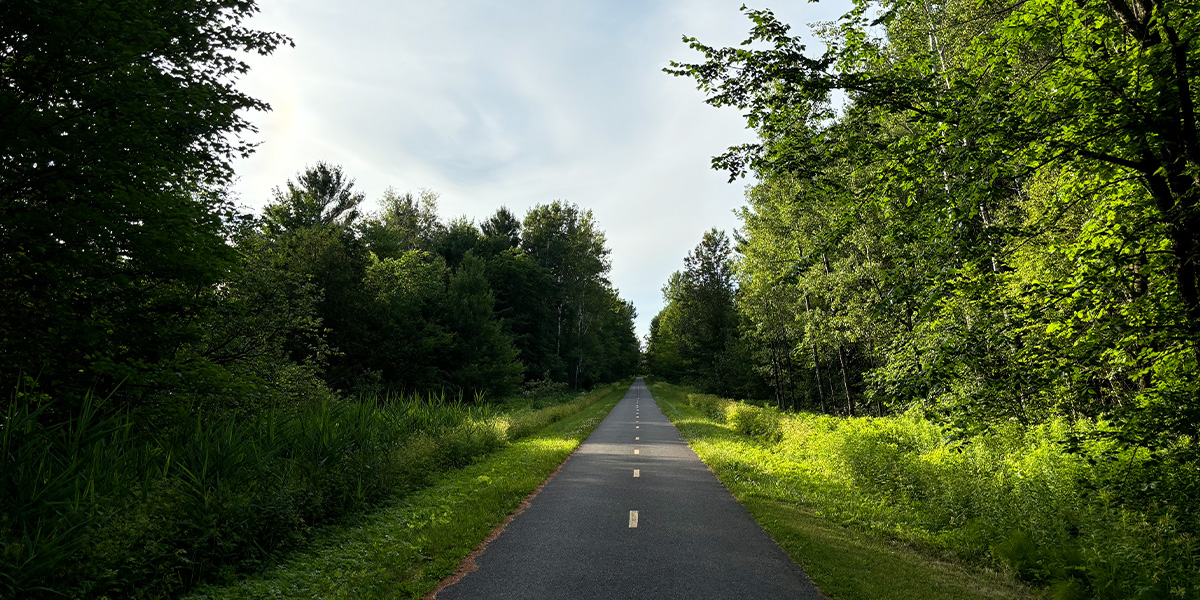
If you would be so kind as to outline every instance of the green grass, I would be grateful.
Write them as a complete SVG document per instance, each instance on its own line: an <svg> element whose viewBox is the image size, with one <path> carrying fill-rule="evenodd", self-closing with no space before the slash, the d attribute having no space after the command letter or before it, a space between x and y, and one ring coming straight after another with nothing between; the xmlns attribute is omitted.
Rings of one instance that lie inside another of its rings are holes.
<svg viewBox="0 0 1200 600"><path fill-rule="evenodd" d="M585 408L568 415L569 409L558 409L541 428L476 463L445 474L429 486L368 515L352 524L328 528L310 547L258 575L224 586L205 586L194 591L192 599L325 598L419 598L433 589L441 579L452 574L460 562L567 458L625 394L627 383L596 390ZM524 431L529 432L529 424L512 424Z"/></svg>
<svg viewBox="0 0 1200 600"><path fill-rule="evenodd" d="M886 534L860 527L848 527L824 515L804 501L803 494L788 486L798 470L817 467L798 463L785 453L775 451L775 446L786 437L786 424L773 423L770 412L754 414L754 408L710 397L690 398L687 389L656 382L650 385L655 398L692 447L731 492L794 560L806 571L823 593L833 600L918 600L1023 599L1036 597L1033 592L1012 580L1010 576L955 564L923 552ZM836 477L835 473L809 473L808 477Z"/></svg>
<svg viewBox="0 0 1200 600"><path fill-rule="evenodd" d="M800 564L825 595L834 600L936 600L944 599L982 600L1035 598L1034 594L1000 574L974 571L924 555L900 543L858 530L842 526L815 515L811 509L775 500L759 498L743 493L738 498L790 556Z"/></svg>

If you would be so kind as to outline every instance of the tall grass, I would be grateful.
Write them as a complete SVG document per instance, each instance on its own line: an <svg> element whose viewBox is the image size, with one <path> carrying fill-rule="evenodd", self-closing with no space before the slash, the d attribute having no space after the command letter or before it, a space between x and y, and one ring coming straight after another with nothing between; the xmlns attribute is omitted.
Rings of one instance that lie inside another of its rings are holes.
<svg viewBox="0 0 1200 600"><path fill-rule="evenodd" d="M707 437L708 453L718 459L717 472L742 473L758 487L754 495L806 505L839 522L877 530L959 560L1008 569L1023 580L1042 585L1056 598L1200 598L1199 499L1183 492L1171 503L1140 500L1139 489L1168 483L1161 465L1133 449L1118 451L1108 442L1096 442L1069 453L1067 443L1104 425L1058 419L1031 427L1007 426L967 439L955 439L942 426L914 415L879 418L847 418L805 414L786 414L657 383L653 389L656 397L690 406L728 434ZM1200 477L1197 464L1180 463L1169 472L1173 486L1195 490Z"/></svg>
<svg viewBox="0 0 1200 600"><path fill-rule="evenodd" d="M177 596L201 580L220 580L254 567L275 552L299 544L313 528L354 516L392 496L427 485L446 469L459 467L580 408L577 401L537 410L529 407L514 410L450 401L443 397L325 398L297 410L246 416L193 414L160 431L139 430L128 415L98 416L95 399L89 398L82 413L64 425L43 425L46 400L16 393L0 422L0 597L102 597L156 598Z"/></svg>

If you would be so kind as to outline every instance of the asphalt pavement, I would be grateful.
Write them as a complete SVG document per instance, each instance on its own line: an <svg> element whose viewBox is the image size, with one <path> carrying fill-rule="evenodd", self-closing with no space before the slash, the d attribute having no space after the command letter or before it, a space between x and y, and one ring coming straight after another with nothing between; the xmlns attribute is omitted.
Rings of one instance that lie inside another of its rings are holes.
<svg viewBox="0 0 1200 600"><path fill-rule="evenodd" d="M475 560L476 569L436 594L439 600L570 599L819 599L823 598L798 566L787 556L697 457L657 405L640 377L608 416L508 527Z"/></svg>

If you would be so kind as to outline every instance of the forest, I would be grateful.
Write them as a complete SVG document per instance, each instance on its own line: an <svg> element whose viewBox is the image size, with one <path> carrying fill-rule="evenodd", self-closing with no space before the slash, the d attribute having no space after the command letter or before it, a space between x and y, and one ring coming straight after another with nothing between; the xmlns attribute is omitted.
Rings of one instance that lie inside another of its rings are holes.
<svg viewBox="0 0 1200 600"><path fill-rule="evenodd" d="M737 232L709 231L663 288L665 306L652 322L646 363L654 375L721 396L752 399L780 410L838 417L801 424L827 461L842 452L859 482L845 491L844 517L982 564L1001 565L1063 597L1144 598L1199 597L1200 527L1200 286L1200 146L1195 109L1200 81L1200 5L1192 1L861 1L840 20L813 26L822 48L810 48L769 10L743 9L751 30L742 46L715 47L685 36L698 62L673 61L666 72L693 80L709 105L739 109L759 141L730 148L712 161L733 180L750 176ZM915 517L865 517L871 499L912 508Z"/></svg>
<svg viewBox="0 0 1200 600"><path fill-rule="evenodd" d="M520 216L502 207L481 222L438 215L437 193L386 191L372 207L342 167L317 161L277 186L260 214L239 207L230 193L234 160L253 151L248 113L270 108L235 88L248 53L269 54L293 41L243 24L258 10L254 2L115 2L3 2L0 9L0 376L8 387L0 412L0 597L176 597L196 584L245 571L280 549L295 547L316 527L354 515L563 416L578 392L634 374L641 354L633 328L634 308L611 286L606 238L591 212L563 200L539 204Z"/></svg>

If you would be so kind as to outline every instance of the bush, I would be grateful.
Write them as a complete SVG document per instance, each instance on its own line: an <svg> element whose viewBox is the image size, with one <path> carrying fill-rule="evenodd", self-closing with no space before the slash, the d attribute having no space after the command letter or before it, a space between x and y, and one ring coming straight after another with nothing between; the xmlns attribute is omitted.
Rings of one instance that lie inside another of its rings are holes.
<svg viewBox="0 0 1200 600"><path fill-rule="evenodd" d="M575 398L565 403L554 405L538 410L517 411L505 418L506 432L507 439L513 440L519 439L540 430L573 414L594 403L602 394L592 392Z"/></svg>
<svg viewBox="0 0 1200 600"><path fill-rule="evenodd" d="M525 383L521 392L522 397L531 399L535 401L547 399L564 397L570 395L570 388L567 383L548 380L532 380Z"/></svg>
<svg viewBox="0 0 1200 600"><path fill-rule="evenodd" d="M726 409L733 401L708 394L696 394L692 393L686 395L686 400L689 405L698 409L707 416L719 422L724 422L726 417Z"/></svg>
<svg viewBox="0 0 1200 600"><path fill-rule="evenodd" d="M725 422L734 430L745 435L756 437L771 443L779 442L783 434L779 413L773 409L763 408L736 402L731 402L725 407Z"/></svg>
<svg viewBox="0 0 1200 600"><path fill-rule="evenodd" d="M967 560L1003 565L1023 580L1048 586L1061 597L1124 598L1168 596L1187 589L1200 594L1200 577L1195 569L1200 557L1195 535L1200 523L1180 521L1180 507L1141 505L1107 491L1142 467L1134 453L1125 454L1120 472L1111 472L1095 457L1107 449L1094 447L1075 454L1064 450L1068 437L1095 426L1058 420L1027 428L1013 426L957 441L938 425L916 417L833 419L826 417L796 416L800 422L828 421L834 426L811 428L805 441L784 440L789 455L811 463L823 463L823 471L843 473L840 480L822 482L829 492L818 497L845 521L867 524Z"/></svg>

